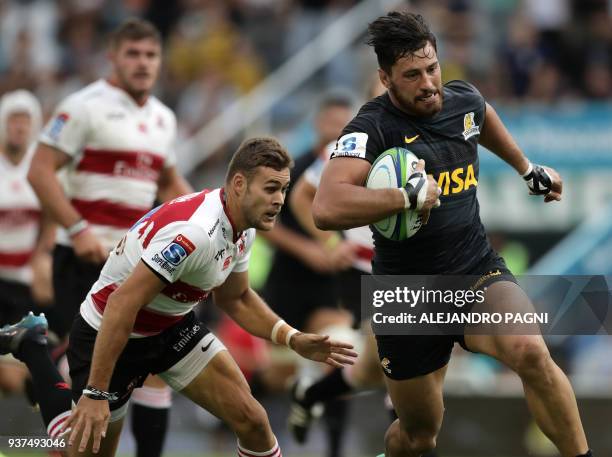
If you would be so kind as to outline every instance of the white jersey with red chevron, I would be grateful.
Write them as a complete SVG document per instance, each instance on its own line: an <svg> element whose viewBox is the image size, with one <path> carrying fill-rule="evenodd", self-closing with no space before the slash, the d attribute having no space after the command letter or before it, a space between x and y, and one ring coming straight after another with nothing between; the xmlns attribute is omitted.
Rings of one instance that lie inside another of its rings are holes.
<svg viewBox="0 0 612 457"><path fill-rule="evenodd" d="M38 201L27 180L27 176L34 148L30 148L19 164L15 165L0 152L0 279L20 282L26 284L30 283L32 273L28 263L34 250L37 241L40 225L40 210Z"/></svg>
<svg viewBox="0 0 612 457"><path fill-rule="evenodd" d="M251 247L255 237L255 229L250 229L237 234L225 205L223 189L190 194L168 202L150 211L134 225L111 253L101 272L99 280L94 284L81 307L81 315L94 329L99 329L109 295L123 283L140 260L168 285L157 296L138 313L131 337L140 337L154 335L176 323L213 289L222 285L231 272L243 272L247 270Z"/></svg>
<svg viewBox="0 0 612 457"><path fill-rule="evenodd" d="M84 219L88 220L94 232L109 250L115 246L129 227L151 208L157 192L157 186L160 173L164 168L175 164L174 147L176 132L176 120L172 111L151 95L141 107L124 91L102 79L67 97L60 103L51 119L41 133L39 140L64 152L73 158L67 166L64 181L66 194ZM63 229L58 234L58 244L71 245L70 240Z"/></svg>

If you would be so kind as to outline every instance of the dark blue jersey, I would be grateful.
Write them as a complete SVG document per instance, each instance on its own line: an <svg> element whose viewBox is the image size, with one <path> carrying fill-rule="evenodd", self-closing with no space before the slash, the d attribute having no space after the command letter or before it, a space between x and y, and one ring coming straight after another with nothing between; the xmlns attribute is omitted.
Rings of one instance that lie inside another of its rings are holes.
<svg viewBox="0 0 612 457"><path fill-rule="evenodd" d="M479 164L477 151L478 139L485 119L485 102L481 94L471 85L462 81L451 81L444 86L442 111L428 118L410 116L393 105L388 94L377 97L365 104L354 119L346 126L331 157L352 157L373 162L383 152L393 147L401 147L409 150L425 161L426 172L432 175L442 189L441 206L432 210L428 224L423 226L413 237L400 242L388 240L373 230L376 254L373 263L374 273L381 274L460 274L469 271L492 251L479 216L479 206L476 195L479 175Z"/></svg>

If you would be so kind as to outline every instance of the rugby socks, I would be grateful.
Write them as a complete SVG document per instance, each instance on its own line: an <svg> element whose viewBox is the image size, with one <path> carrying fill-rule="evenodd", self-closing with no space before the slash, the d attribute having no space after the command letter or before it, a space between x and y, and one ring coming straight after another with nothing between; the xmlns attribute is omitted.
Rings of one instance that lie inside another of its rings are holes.
<svg viewBox="0 0 612 457"><path fill-rule="evenodd" d="M275 445L270 450L262 452L252 451L247 449L240 445L239 441L237 445L238 457L283 457L277 440L275 440Z"/></svg>
<svg viewBox="0 0 612 457"><path fill-rule="evenodd" d="M39 404L43 420L51 437L56 437L63 423L70 414L72 403L71 389L62 378L56 368L49 354L47 347L26 338L21 345L16 357L26 364L32 376L32 387L34 395Z"/></svg>
<svg viewBox="0 0 612 457"><path fill-rule="evenodd" d="M346 428L348 424L347 418L349 405L347 401L343 399L334 399L325 403L325 408L324 419L328 438L327 440L328 446L327 457L340 457L342 454L341 450Z"/></svg>
<svg viewBox="0 0 612 457"><path fill-rule="evenodd" d="M315 403L328 401L336 398L342 395L347 394L353 391L353 387L349 384L345 378L344 369L334 369L331 373L321 379L307 388L304 394L303 401L300 401L304 406L308 408L312 407Z"/></svg>
<svg viewBox="0 0 612 457"><path fill-rule="evenodd" d="M578 457L593 457L592 450L589 449L587 452L587 453L576 456Z"/></svg>
<svg viewBox="0 0 612 457"><path fill-rule="evenodd" d="M168 426L169 410L172 400L170 387L160 388L155 388L144 386L134 390L131 400L133 404L132 412L131 427L136 443L137 453L137 457L161 457Z"/></svg>

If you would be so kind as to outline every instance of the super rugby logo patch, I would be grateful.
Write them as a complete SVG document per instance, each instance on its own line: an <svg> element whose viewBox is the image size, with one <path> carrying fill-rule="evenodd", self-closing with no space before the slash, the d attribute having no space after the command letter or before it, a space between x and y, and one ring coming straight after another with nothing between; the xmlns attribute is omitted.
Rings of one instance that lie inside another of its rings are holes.
<svg viewBox="0 0 612 457"><path fill-rule="evenodd" d="M164 248L161 253L164 259L174 266L178 266L182 262L195 250L195 246L185 235L180 234L175 237L173 241Z"/></svg>
<svg viewBox="0 0 612 457"><path fill-rule="evenodd" d="M51 124L48 130L48 134L53 140L58 141L60 134L70 117L67 113L59 113L54 119Z"/></svg>

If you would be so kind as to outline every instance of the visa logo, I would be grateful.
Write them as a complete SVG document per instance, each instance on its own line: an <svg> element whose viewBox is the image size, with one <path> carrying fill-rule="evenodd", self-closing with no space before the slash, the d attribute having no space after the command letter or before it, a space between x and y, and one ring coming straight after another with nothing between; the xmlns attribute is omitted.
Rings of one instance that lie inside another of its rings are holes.
<svg viewBox="0 0 612 457"><path fill-rule="evenodd" d="M463 167L457 168L452 171L447 171L440 173L437 179L438 185L442 190L442 195L446 196L452 194L456 194L462 192L478 185L477 179L475 177L474 169L472 163L465 168Z"/></svg>

